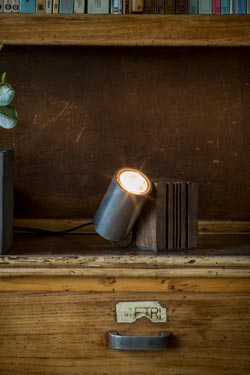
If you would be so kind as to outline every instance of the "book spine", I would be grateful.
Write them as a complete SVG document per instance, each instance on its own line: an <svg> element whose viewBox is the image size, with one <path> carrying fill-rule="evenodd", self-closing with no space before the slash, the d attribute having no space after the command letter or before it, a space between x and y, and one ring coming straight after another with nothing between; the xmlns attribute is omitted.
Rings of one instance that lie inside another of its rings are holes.
<svg viewBox="0 0 250 375"><path fill-rule="evenodd" d="M159 14L164 14L165 12L165 0L155 0L155 2L154 13Z"/></svg>
<svg viewBox="0 0 250 375"><path fill-rule="evenodd" d="M46 11L46 0L37 0L36 5L36 13L40 14L44 14Z"/></svg>
<svg viewBox="0 0 250 375"><path fill-rule="evenodd" d="M153 14L155 11L155 5L154 0L145 0L144 5L144 12L148 14ZM164 11L165 13L165 10Z"/></svg>
<svg viewBox="0 0 250 375"><path fill-rule="evenodd" d="M132 5L130 0L123 0L123 14L128 14L132 13L132 9L131 5Z"/></svg>
<svg viewBox="0 0 250 375"><path fill-rule="evenodd" d="M73 12L74 0L60 0L59 9L59 13L66 14L72 14Z"/></svg>
<svg viewBox="0 0 250 375"><path fill-rule="evenodd" d="M234 0L233 3L233 13L236 14L246 14L246 0Z"/></svg>
<svg viewBox="0 0 250 375"><path fill-rule="evenodd" d="M212 14L220 14L221 12L221 0L212 0Z"/></svg>
<svg viewBox="0 0 250 375"><path fill-rule="evenodd" d="M176 0L176 14L185 14L187 13L188 3L187 5L187 0Z"/></svg>
<svg viewBox="0 0 250 375"><path fill-rule="evenodd" d="M1 14L4 10L4 1L2 0L0 0L0 12Z"/></svg>
<svg viewBox="0 0 250 375"><path fill-rule="evenodd" d="M12 0L4 0L4 12L7 13L11 13L12 4Z"/></svg>
<svg viewBox="0 0 250 375"><path fill-rule="evenodd" d="M122 14L122 2L123 4L122 0L111 0L111 8L110 13L113 14Z"/></svg>
<svg viewBox="0 0 250 375"><path fill-rule="evenodd" d="M52 0L46 0L46 12L47 14L51 14L52 12Z"/></svg>
<svg viewBox="0 0 250 375"><path fill-rule="evenodd" d="M233 13L236 14L238 13L238 0L233 0Z"/></svg>
<svg viewBox="0 0 250 375"><path fill-rule="evenodd" d="M221 0L221 14L230 14L230 0Z"/></svg>
<svg viewBox="0 0 250 375"><path fill-rule="evenodd" d="M59 0L53 0L52 11L53 14L58 14L59 12Z"/></svg>
<svg viewBox="0 0 250 375"><path fill-rule="evenodd" d="M247 14L250 14L250 0L247 0Z"/></svg>
<svg viewBox="0 0 250 375"><path fill-rule="evenodd" d="M35 13L36 11L36 0L20 0L19 5L19 12L22 13Z"/></svg>
<svg viewBox="0 0 250 375"><path fill-rule="evenodd" d="M174 0L165 0L165 13L171 14L175 14L176 10L176 1Z"/></svg>
<svg viewBox="0 0 250 375"><path fill-rule="evenodd" d="M74 13L78 14L82 14L85 13L85 0L74 0Z"/></svg>
<svg viewBox="0 0 250 375"><path fill-rule="evenodd" d="M199 13L202 14L211 14L212 12L212 0L199 0Z"/></svg>
<svg viewBox="0 0 250 375"><path fill-rule="evenodd" d="M92 14L108 14L109 12L109 0L88 0L88 2L87 13Z"/></svg>
<svg viewBox="0 0 250 375"><path fill-rule="evenodd" d="M188 5L188 13L191 14L198 14L199 12L199 0L189 0Z"/></svg>
<svg viewBox="0 0 250 375"><path fill-rule="evenodd" d="M143 13L144 11L144 0L132 0L132 13Z"/></svg>
<svg viewBox="0 0 250 375"><path fill-rule="evenodd" d="M12 0L12 13L19 13L19 0Z"/></svg>

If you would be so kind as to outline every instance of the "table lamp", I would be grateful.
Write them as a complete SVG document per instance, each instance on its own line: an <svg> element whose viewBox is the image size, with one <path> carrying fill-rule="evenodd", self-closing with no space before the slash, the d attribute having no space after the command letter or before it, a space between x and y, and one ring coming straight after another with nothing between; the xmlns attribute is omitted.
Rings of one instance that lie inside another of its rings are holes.
<svg viewBox="0 0 250 375"><path fill-rule="evenodd" d="M123 240L127 238L152 188L152 185L148 177L138 170L130 168L122 168L116 172L94 217L93 224L97 233L104 238L114 242Z"/></svg>

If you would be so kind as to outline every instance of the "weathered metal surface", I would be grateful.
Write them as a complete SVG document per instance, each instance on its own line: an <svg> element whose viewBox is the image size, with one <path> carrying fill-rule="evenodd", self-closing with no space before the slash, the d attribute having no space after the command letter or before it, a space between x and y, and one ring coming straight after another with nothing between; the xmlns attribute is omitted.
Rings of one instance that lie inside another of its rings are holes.
<svg viewBox="0 0 250 375"><path fill-rule="evenodd" d="M144 317L148 318L151 322L156 323L162 323L167 321L167 310L165 306L161 306L160 302L156 301L140 301L132 302L126 301L128 302L119 302L116 306L116 321L119 323L132 323L139 319Z"/></svg>
<svg viewBox="0 0 250 375"><path fill-rule="evenodd" d="M125 190L119 185L115 176L114 176L102 200L94 217L93 223L94 227L98 234L107 239L113 241L119 241L127 238L146 200L147 196L146 194L132 194Z"/></svg>
<svg viewBox="0 0 250 375"><path fill-rule="evenodd" d="M115 332L109 332L109 344L111 348L121 350L160 350L168 348L170 333L163 332L158 336L122 336Z"/></svg>

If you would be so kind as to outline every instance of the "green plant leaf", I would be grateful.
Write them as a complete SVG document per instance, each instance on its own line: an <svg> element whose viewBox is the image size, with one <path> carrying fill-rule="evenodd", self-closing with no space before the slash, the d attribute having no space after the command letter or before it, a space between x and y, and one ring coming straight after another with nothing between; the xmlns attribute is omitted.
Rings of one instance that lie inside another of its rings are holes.
<svg viewBox="0 0 250 375"><path fill-rule="evenodd" d="M0 106L5 106L10 104L13 99L15 95L15 91L14 90L10 85L6 83L2 83L1 85L0 83Z"/></svg>
<svg viewBox="0 0 250 375"><path fill-rule="evenodd" d="M4 83L6 80L6 72L4 72L3 74L2 72L1 79L1 83ZM0 47L1 49L1 45Z"/></svg>
<svg viewBox="0 0 250 375"><path fill-rule="evenodd" d="M13 107L9 106L3 106L5 107L0 106L0 126L6 129L11 129L15 127L17 123L18 115L16 111Z"/></svg>

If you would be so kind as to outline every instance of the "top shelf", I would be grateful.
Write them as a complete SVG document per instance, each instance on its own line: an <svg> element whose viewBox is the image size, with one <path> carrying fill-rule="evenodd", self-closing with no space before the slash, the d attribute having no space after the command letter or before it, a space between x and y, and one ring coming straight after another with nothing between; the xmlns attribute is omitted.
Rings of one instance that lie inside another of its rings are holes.
<svg viewBox="0 0 250 375"><path fill-rule="evenodd" d="M0 14L0 40L5 45L53 45L98 46L250 46L250 16L246 15L144 15L54 15Z"/></svg>

